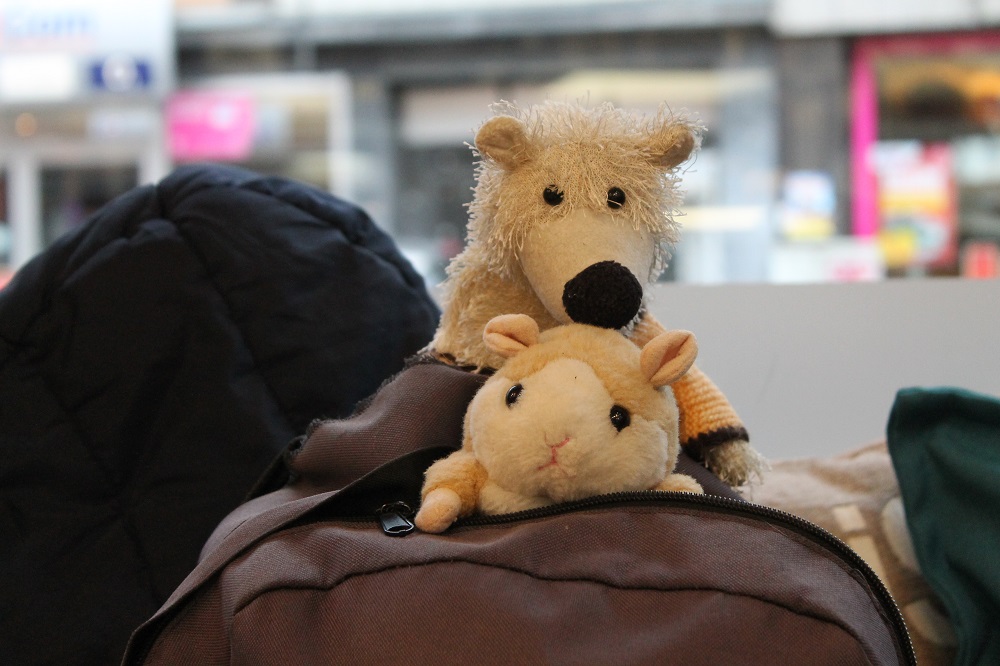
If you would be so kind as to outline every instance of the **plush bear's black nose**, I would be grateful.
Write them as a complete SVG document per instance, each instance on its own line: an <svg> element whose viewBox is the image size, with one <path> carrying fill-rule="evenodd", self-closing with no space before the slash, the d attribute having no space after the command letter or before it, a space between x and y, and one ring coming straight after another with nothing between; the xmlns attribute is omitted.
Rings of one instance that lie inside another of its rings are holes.
<svg viewBox="0 0 1000 666"><path fill-rule="evenodd" d="M629 324L639 311L642 299L642 286L636 277L625 266L613 261L604 261L589 266L565 284L563 295L563 304L569 317L575 322L613 329L621 328Z"/></svg>

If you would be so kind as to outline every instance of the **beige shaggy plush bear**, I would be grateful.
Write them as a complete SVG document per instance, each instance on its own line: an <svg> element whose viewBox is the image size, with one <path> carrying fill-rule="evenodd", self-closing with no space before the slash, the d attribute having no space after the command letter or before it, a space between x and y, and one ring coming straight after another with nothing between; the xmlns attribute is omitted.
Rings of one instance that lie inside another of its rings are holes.
<svg viewBox="0 0 1000 666"><path fill-rule="evenodd" d="M489 319L504 313L526 313L544 330L570 321L619 330L640 347L666 329L645 310L645 292L662 271L679 230L672 216L679 203L677 169L699 145L699 126L662 108L654 118L639 118L609 104L589 108L574 104L550 102L525 109L503 103L477 133L474 145L481 156L465 248L450 264L444 287L444 307L442 321L428 351L447 362L479 369L498 367L504 359L483 343L482 331ZM747 431L721 391L695 367L673 387L681 414L681 446L730 485L741 486L762 469L762 459L749 445Z"/></svg>
<svg viewBox="0 0 1000 666"><path fill-rule="evenodd" d="M500 514L613 492L651 490L702 492L701 486L690 476L673 473L679 451L677 407L670 386L691 367L698 349L693 335L685 331L670 331L653 338L640 350L614 330L573 323L540 333L536 321L525 315L502 315L488 322L483 336L486 349L508 360L477 392L466 411L462 448L428 468L416 525L426 532L442 532L458 518L473 513Z"/></svg>

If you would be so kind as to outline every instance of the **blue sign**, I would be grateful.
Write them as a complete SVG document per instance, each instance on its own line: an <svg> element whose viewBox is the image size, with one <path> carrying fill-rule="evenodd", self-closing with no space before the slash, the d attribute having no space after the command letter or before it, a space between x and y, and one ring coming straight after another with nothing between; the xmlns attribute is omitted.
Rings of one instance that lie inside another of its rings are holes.
<svg viewBox="0 0 1000 666"><path fill-rule="evenodd" d="M174 0L0 0L0 108L39 102L76 104L111 95L126 95L137 98L164 98L173 91L175 84Z"/></svg>
<svg viewBox="0 0 1000 666"><path fill-rule="evenodd" d="M116 93L142 91L149 88L152 80L150 63L146 60L123 56L111 56L99 61L93 62L89 68L91 86L96 89Z"/></svg>

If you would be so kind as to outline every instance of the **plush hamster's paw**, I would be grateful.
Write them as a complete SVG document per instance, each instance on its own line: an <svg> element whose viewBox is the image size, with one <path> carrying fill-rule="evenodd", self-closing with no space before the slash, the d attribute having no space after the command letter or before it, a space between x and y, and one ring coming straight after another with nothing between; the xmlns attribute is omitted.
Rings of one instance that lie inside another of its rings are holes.
<svg viewBox="0 0 1000 666"><path fill-rule="evenodd" d="M681 492L688 492L701 494L704 492L702 486L691 476L684 474L670 474L661 482L656 486L655 490Z"/></svg>
<svg viewBox="0 0 1000 666"><path fill-rule="evenodd" d="M742 440L733 440L708 449L704 454L704 465L716 474L722 481L735 488L746 484L755 479L760 480L767 466L763 456L750 446L749 442Z"/></svg>
<svg viewBox="0 0 1000 666"><path fill-rule="evenodd" d="M437 488L429 493L423 500L414 520L417 527L424 532L435 533L442 532L452 525L458 518L461 506L460 496L453 490L446 488Z"/></svg>

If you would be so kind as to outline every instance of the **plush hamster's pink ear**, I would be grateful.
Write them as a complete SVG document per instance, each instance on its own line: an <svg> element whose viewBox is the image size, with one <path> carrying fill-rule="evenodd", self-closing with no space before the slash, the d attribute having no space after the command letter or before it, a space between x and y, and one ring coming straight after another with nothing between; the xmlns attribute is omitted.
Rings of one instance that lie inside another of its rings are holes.
<svg viewBox="0 0 1000 666"><path fill-rule="evenodd" d="M539 335L539 329L537 324L530 316L521 314L509 314L496 316L488 322L485 328L483 339L487 348L505 358L509 358L537 343Z"/></svg>
<svg viewBox="0 0 1000 666"><path fill-rule="evenodd" d="M499 163L502 168L509 171L514 169L528 160L530 156L529 142L525 133L524 127L521 122L510 116L497 116L487 121L478 131L475 138L475 144L478 151Z"/></svg>
<svg viewBox="0 0 1000 666"><path fill-rule="evenodd" d="M697 343L693 334L687 331L674 330L665 332L653 338L642 349L640 357L640 366L643 373L653 386L660 387L673 383L685 374L693 364L697 353Z"/></svg>
<svg viewBox="0 0 1000 666"><path fill-rule="evenodd" d="M667 121L655 130L650 137L648 145L650 158L658 165L667 168L673 168L687 160L694 150L698 141L691 127L683 122Z"/></svg>

